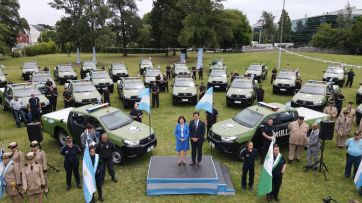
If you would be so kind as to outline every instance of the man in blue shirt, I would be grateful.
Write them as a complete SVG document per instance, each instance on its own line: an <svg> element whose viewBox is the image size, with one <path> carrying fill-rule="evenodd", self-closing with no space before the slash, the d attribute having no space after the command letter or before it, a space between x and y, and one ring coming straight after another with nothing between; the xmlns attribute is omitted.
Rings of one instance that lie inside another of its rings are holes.
<svg viewBox="0 0 362 203"><path fill-rule="evenodd" d="M359 131L356 131L353 138L349 138L346 142L345 144L347 148L347 160L345 168L345 177L350 177L350 176L352 165L354 165L354 172L353 177L354 177L361 161L362 155L362 141L359 134Z"/></svg>

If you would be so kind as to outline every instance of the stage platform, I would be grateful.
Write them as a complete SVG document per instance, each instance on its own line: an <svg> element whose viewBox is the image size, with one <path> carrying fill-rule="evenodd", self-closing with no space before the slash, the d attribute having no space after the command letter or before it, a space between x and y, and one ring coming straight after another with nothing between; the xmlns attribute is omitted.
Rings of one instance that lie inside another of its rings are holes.
<svg viewBox="0 0 362 203"><path fill-rule="evenodd" d="M184 165L179 166L177 163L177 156L153 156L150 161L147 178L147 194L150 195L184 194L200 194L223 195L235 195L235 189L234 189L226 166L222 165L218 162L213 160L211 156L204 156L200 167L194 166L188 166L191 161L189 156L187 160L187 165L183 166Z"/></svg>

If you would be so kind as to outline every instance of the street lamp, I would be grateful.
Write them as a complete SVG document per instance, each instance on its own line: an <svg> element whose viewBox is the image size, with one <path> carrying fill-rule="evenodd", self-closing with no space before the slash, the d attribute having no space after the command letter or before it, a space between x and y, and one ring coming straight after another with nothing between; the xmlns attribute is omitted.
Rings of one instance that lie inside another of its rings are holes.
<svg viewBox="0 0 362 203"><path fill-rule="evenodd" d="M281 46L282 42L283 29L284 21L284 15L283 11L284 13L285 4L285 0L283 0L283 6L281 18L281 28L280 35L279 50L278 63L278 67L277 65L278 69L279 69L281 65L281 58L282 50Z"/></svg>

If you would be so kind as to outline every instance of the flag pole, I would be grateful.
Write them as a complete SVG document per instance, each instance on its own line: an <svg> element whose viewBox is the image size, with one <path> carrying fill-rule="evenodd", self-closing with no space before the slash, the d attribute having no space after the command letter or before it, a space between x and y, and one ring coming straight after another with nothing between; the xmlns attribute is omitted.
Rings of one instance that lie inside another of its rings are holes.
<svg viewBox="0 0 362 203"><path fill-rule="evenodd" d="M149 112L149 131L151 137L151 114Z"/></svg>

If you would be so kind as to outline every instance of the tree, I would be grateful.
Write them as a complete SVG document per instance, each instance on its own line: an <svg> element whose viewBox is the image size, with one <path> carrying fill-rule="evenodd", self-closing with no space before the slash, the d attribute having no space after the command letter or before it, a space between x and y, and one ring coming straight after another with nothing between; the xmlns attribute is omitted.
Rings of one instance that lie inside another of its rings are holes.
<svg viewBox="0 0 362 203"><path fill-rule="evenodd" d="M362 52L362 17L357 17L353 22L350 29L348 37L348 43L349 47L348 47L351 52L352 53L357 54L361 54Z"/></svg>
<svg viewBox="0 0 362 203"><path fill-rule="evenodd" d="M55 30L44 30L46 31L41 32L39 39L38 37L38 42L47 42L52 41L56 42L57 40L57 34Z"/></svg>
<svg viewBox="0 0 362 203"><path fill-rule="evenodd" d="M142 26L139 30L139 35L137 41L138 47L150 47L152 46L151 37L151 27L150 12L145 14L144 15L142 19Z"/></svg>
<svg viewBox="0 0 362 203"><path fill-rule="evenodd" d="M331 27L331 24L321 24L318 30L314 36L312 37L311 44L316 47L321 48L331 48L335 47L337 43L336 39L337 35L337 31Z"/></svg>
<svg viewBox="0 0 362 203"><path fill-rule="evenodd" d="M307 35L306 31L306 27L303 22L304 21L300 20L298 21L297 21L295 30L291 35L291 40L294 44L294 45L298 46L306 44L309 42L308 38L306 37Z"/></svg>
<svg viewBox="0 0 362 203"><path fill-rule="evenodd" d="M344 30L350 28L352 25L353 19L352 12L353 8L351 6L349 2L348 1L345 7L345 10L338 13L337 20L337 24L339 28Z"/></svg>
<svg viewBox="0 0 362 203"><path fill-rule="evenodd" d="M278 32L276 41L280 42L281 27L282 17L283 19L283 36L282 42L290 42L291 40L291 21L288 12L285 10L283 10L280 18L278 22Z"/></svg>
<svg viewBox="0 0 362 203"><path fill-rule="evenodd" d="M130 43L137 40L139 31L141 27L142 23L140 18L137 14L137 6L134 0L109 0L108 3L112 11L113 15L112 21L112 25L117 34L118 43L119 41L122 45L123 49L123 55L127 57L127 48Z"/></svg>
<svg viewBox="0 0 362 203"><path fill-rule="evenodd" d="M257 22L261 25L262 31L262 39L263 43L272 43L275 41L274 37L275 30L274 21L275 17L271 12L263 11L260 20Z"/></svg>

